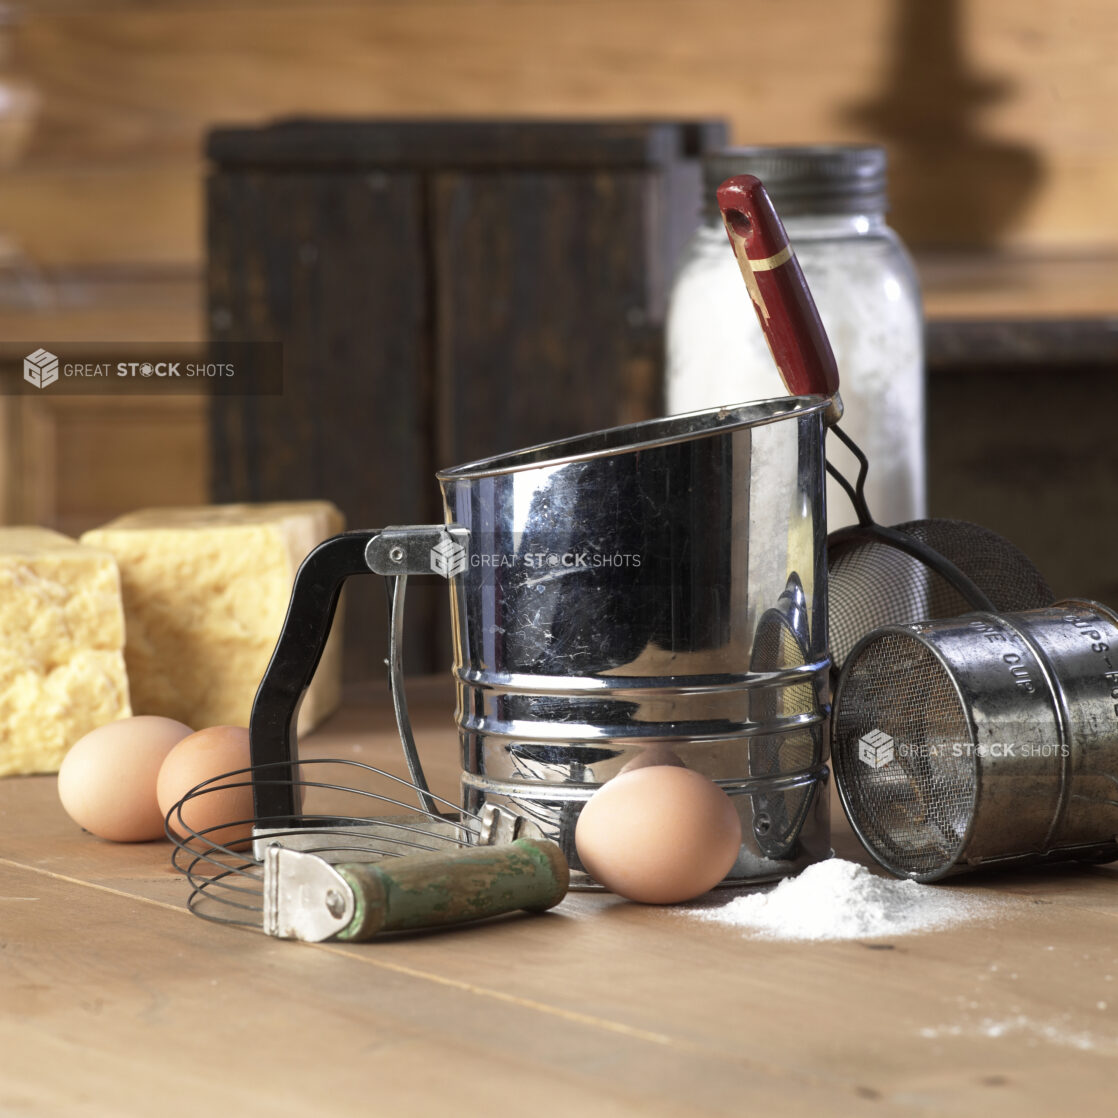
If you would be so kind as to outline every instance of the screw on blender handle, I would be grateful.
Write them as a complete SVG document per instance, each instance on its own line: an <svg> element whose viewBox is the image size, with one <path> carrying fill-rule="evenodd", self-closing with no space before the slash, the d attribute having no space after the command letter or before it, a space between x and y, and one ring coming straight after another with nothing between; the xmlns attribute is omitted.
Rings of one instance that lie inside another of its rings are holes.
<svg viewBox="0 0 1118 1118"><path fill-rule="evenodd" d="M726 230L766 339L785 386L794 395L821 395L833 398L827 422L836 424L842 413L837 364L815 304L785 230L761 181L752 175L736 175L723 182L717 189L717 200Z"/></svg>

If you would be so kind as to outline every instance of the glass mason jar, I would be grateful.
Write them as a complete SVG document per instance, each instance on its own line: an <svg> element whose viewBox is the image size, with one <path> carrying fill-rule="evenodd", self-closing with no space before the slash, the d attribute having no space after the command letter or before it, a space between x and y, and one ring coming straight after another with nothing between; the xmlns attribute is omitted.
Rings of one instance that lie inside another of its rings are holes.
<svg viewBox="0 0 1118 1118"><path fill-rule="evenodd" d="M922 308L913 264L902 242L886 222L886 156L880 146L736 147L704 157L704 222L685 248L676 268L666 322L666 397L669 414L779 396L786 393L762 333L715 204L716 186L732 175L749 172L761 179L782 219L836 355L845 410L843 426L871 460L865 495L875 518L888 525L926 516L924 367ZM832 530L857 521L849 501L835 481L828 478L828 528ZM834 440L827 441L832 460L853 483L857 472L853 458Z"/></svg>

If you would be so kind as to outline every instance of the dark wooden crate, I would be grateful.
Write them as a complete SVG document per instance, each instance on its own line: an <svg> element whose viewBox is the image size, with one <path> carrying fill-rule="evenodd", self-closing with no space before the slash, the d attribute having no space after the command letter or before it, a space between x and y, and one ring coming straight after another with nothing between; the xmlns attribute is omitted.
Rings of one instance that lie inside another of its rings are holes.
<svg viewBox="0 0 1118 1118"><path fill-rule="evenodd" d="M211 335L216 340L281 340L284 344L284 395L216 398L212 410L212 491L215 501L329 498L341 506L353 528L441 520L435 469L609 425L648 418L661 412L661 326L674 259L699 218L699 155L726 142L721 122L642 121L596 122L289 121L260 128L217 130L208 139L208 282ZM416 579L409 588L407 669L442 670L450 659L444 586ZM348 591L347 678L360 679L382 671L387 631L382 589L371 580Z"/></svg>

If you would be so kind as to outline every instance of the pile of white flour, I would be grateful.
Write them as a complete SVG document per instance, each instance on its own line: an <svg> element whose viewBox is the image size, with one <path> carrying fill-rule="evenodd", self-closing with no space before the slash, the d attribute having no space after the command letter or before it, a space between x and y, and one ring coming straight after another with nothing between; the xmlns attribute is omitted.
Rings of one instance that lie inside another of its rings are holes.
<svg viewBox="0 0 1118 1118"><path fill-rule="evenodd" d="M991 915L997 900L981 900L949 888L877 876L859 864L835 858L809 866L796 877L785 879L769 892L744 894L721 906L685 910L688 917L731 925L758 933L761 938L788 940L834 940L890 937L938 929Z"/></svg>

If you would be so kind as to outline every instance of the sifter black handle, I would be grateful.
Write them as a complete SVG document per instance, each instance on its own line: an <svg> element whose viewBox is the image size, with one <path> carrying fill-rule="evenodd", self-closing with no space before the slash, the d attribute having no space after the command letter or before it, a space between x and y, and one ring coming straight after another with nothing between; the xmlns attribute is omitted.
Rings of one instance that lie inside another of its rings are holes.
<svg viewBox="0 0 1118 1118"><path fill-rule="evenodd" d="M279 827L296 818L296 727L300 704L311 683L329 637L341 590L346 579L354 575L374 573L367 564L366 549L380 529L346 531L323 542L308 554L298 569L282 631L253 703L249 725L255 816Z"/></svg>

